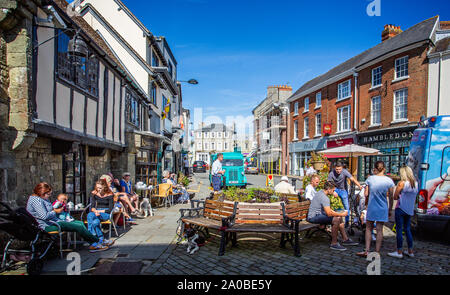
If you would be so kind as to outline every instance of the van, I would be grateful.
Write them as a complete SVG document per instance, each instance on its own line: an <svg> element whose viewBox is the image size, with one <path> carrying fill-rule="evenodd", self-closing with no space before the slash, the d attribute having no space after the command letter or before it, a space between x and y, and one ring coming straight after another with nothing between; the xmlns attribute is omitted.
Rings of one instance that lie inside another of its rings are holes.
<svg viewBox="0 0 450 295"><path fill-rule="evenodd" d="M245 159L239 149L235 149L235 151L230 153L223 153L224 158L222 163L222 167L226 172L223 178L222 177L223 183L223 189L226 189L228 187L247 187L247 179L245 175L245 170L244 163ZM217 158L217 154L211 155L211 167ZM212 184L212 169L210 169L210 181Z"/></svg>
<svg viewBox="0 0 450 295"><path fill-rule="evenodd" d="M416 229L419 235L427 234L440 235L446 242L450 242L450 116L438 116L422 120L414 133L411 144L407 163L412 169L419 182L419 195L417 199L416 213Z"/></svg>

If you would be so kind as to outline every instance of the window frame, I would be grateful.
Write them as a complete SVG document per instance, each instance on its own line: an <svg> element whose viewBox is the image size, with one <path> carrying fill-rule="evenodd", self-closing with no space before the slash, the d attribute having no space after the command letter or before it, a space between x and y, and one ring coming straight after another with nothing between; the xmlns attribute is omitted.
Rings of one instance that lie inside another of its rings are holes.
<svg viewBox="0 0 450 295"><path fill-rule="evenodd" d="M378 87L382 85L382 74L383 74L382 70L382 66L380 66L373 69L372 70L372 88L374 88ZM379 75L379 84L374 84L375 81L378 81L378 79L375 79L376 75ZM374 72L378 70L380 71L376 73Z"/></svg>
<svg viewBox="0 0 450 295"><path fill-rule="evenodd" d="M349 79L343 82L338 84L338 96L337 100L338 102L352 97L351 87L351 83L352 79ZM348 94L347 96L343 96L343 86L344 84L348 84Z"/></svg>
<svg viewBox="0 0 450 295"><path fill-rule="evenodd" d="M315 119L315 134L316 132L315 136L318 137L322 135L322 117L321 113L317 113L319 114L316 114ZM320 124L318 124L318 118L320 118Z"/></svg>
<svg viewBox="0 0 450 295"><path fill-rule="evenodd" d="M316 92L316 109L321 108L322 106L322 92L318 92L317 94ZM318 104L317 102L319 101L320 103Z"/></svg>
<svg viewBox="0 0 450 295"><path fill-rule="evenodd" d="M347 105L337 109L337 133L342 133L351 131L351 105ZM347 115L348 123L348 128L344 130L342 125L344 119L342 116L344 112L344 109L347 109L348 111L348 117Z"/></svg>
<svg viewBox="0 0 450 295"><path fill-rule="evenodd" d="M295 102L294 105L294 116L298 116L299 112L299 102Z"/></svg>
<svg viewBox="0 0 450 295"><path fill-rule="evenodd" d="M407 55L396 59L395 60L394 64L395 74L395 79L393 80L401 79L409 77L409 56ZM402 76L398 76L399 73L398 68L402 66L405 66L405 69L400 69L400 72L406 72L406 74ZM396 64L400 61L403 60L406 59L406 63L402 64Z"/></svg>
<svg viewBox="0 0 450 295"><path fill-rule="evenodd" d="M381 95L379 95L371 98L371 126L374 126L381 125ZM375 122L374 119L375 115L374 104L374 100L377 99L379 100L378 107L379 109L375 111L377 111L379 115L378 116L379 122Z"/></svg>
<svg viewBox="0 0 450 295"><path fill-rule="evenodd" d="M309 111L310 100L309 97L306 97L304 101L304 113L310 112Z"/></svg>
<svg viewBox="0 0 450 295"><path fill-rule="evenodd" d="M409 92L408 88L404 88L394 91L394 114L393 119L394 117L394 122L400 121L404 121L408 120L408 100ZM399 118L397 118L397 114L398 114L397 108L399 107L397 101L397 93L401 93L399 92L406 92L406 97L404 97L405 100L402 105L405 109L404 108L405 117Z"/></svg>
<svg viewBox="0 0 450 295"><path fill-rule="evenodd" d="M309 130L310 125L309 122L309 117L305 117L303 121L304 121L304 127L303 125L304 129L304 137L302 138L307 139L310 137Z"/></svg>
<svg viewBox="0 0 450 295"><path fill-rule="evenodd" d="M298 120L295 120L294 123L294 139L292 140L296 141L299 140L299 135Z"/></svg>

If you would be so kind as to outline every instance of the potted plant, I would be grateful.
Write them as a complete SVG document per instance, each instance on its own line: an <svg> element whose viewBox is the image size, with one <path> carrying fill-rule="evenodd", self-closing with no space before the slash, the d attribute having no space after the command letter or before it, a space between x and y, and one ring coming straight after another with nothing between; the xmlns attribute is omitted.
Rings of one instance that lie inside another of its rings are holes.
<svg viewBox="0 0 450 295"><path fill-rule="evenodd" d="M310 159L307 164L311 166L317 171L322 171L326 165L326 161L327 159L323 155L317 154L313 152Z"/></svg>

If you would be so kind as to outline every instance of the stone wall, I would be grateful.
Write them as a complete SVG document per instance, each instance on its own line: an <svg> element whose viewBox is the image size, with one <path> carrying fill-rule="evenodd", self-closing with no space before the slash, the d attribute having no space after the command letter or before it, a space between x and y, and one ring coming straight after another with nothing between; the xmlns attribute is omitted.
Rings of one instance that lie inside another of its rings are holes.
<svg viewBox="0 0 450 295"><path fill-rule="evenodd" d="M62 155L53 155L51 148L51 139L38 137L28 151L16 153L16 166L14 170L16 181L15 193L10 196L10 197L16 200L18 206L25 206L28 196L33 192L34 187L41 182L47 182L52 186L54 198L58 194L63 192L62 165Z"/></svg>
<svg viewBox="0 0 450 295"><path fill-rule="evenodd" d="M103 175L111 171L111 153L108 149L104 156L93 157L88 155L86 162L86 187L88 194L94 189L95 182Z"/></svg>

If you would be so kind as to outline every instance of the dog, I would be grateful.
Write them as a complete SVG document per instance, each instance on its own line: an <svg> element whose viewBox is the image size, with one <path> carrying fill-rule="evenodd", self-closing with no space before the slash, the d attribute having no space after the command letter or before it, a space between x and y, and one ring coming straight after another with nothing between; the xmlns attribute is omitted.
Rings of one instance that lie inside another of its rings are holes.
<svg viewBox="0 0 450 295"><path fill-rule="evenodd" d="M150 203L150 202L149 198L143 198L143 200L140 204L141 211L144 218L148 217L149 215L152 216L151 208Z"/></svg>
<svg viewBox="0 0 450 295"><path fill-rule="evenodd" d="M204 238L199 236L196 230L192 229L186 229L184 233L184 237L187 241L188 246L187 248L187 252L191 255L195 253L195 252L199 250L199 246L203 246L205 242Z"/></svg>

